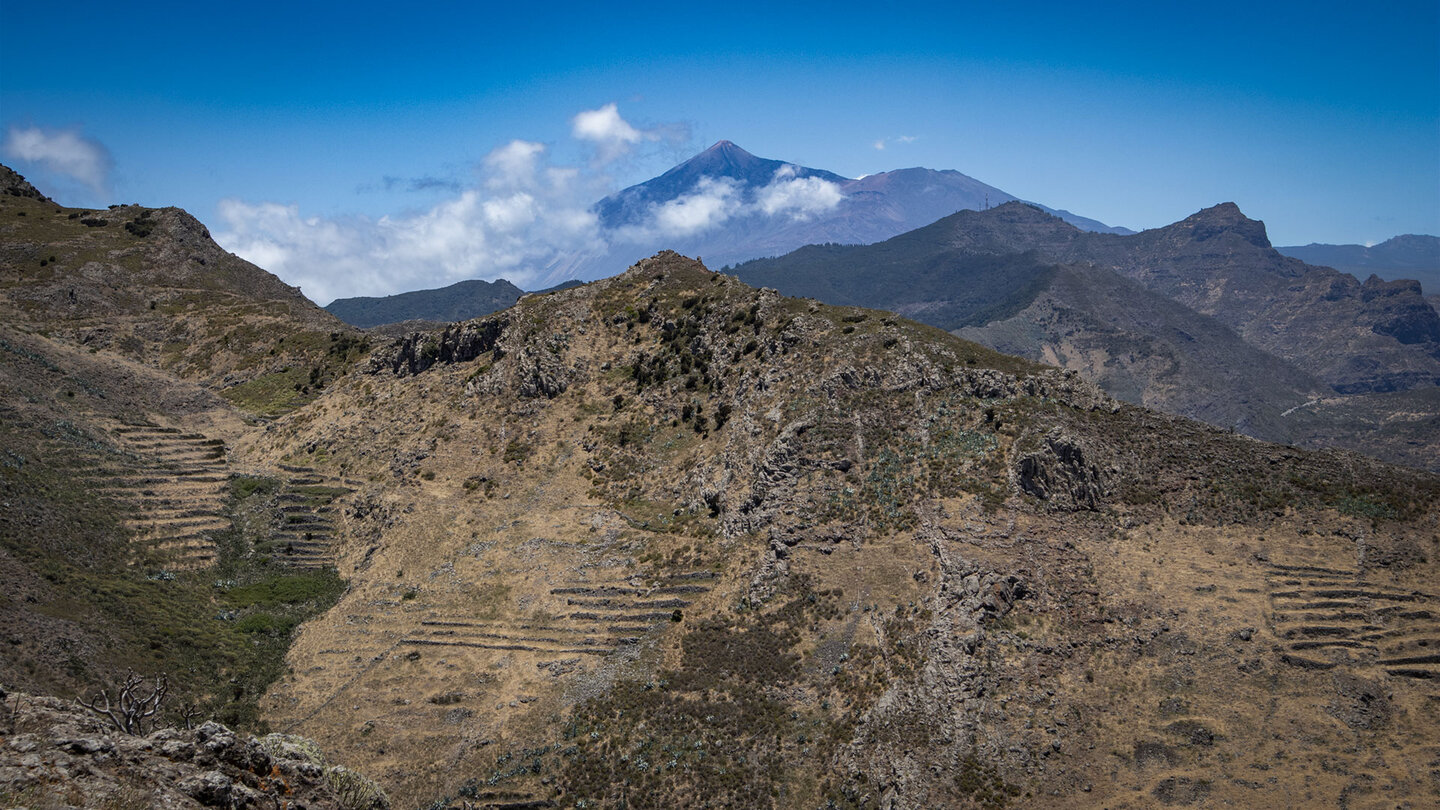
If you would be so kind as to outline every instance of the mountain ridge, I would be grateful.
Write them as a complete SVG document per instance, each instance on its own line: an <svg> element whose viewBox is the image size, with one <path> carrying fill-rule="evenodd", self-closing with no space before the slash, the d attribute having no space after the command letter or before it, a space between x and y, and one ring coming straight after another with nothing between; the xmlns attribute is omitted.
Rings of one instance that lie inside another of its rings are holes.
<svg viewBox="0 0 1440 810"><path fill-rule="evenodd" d="M1263 222L1249 219L1233 202L1211 206L1174 224L1132 235L1085 233L1034 206L1012 201L986 212L962 211L921 228L869 246L809 246L781 257L743 263L733 271L746 282L839 304L863 304L891 309L1002 350L1078 370L1116 396L1274 441L1346 447L1407 464L1433 468L1440 448L1440 426L1423 395L1344 401L1342 394L1434 389L1434 381L1412 370L1434 367L1439 323L1413 282L1364 282L1276 254L1269 246ZM1388 401L1394 409L1396 434L1381 441L1375 408ZM1297 407L1322 400L1332 403L1300 424L1290 417ZM1364 369L1371 384L1356 383L1353 369Z"/></svg>
<svg viewBox="0 0 1440 810"><path fill-rule="evenodd" d="M327 304L324 309L349 324L364 328L410 320L449 322L473 319L512 305L525 292L503 278L490 282L479 280L466 280L438 289L413 291L387 296L341 298Z"/></svg>
<svg viewBox="0 0 1440 810"><path fill-rule="evenodd" d="M1417 234L1402 234L1372 246L1348 244L1337 245L1317 243L1300 246L1282 246L1275 248L1283 254L1303 260L1312 265L1327 266L1363 278L1373 273L1388 281L1411 279L1419 280L1427 296L1440 295L1440 237Z"/></svg>

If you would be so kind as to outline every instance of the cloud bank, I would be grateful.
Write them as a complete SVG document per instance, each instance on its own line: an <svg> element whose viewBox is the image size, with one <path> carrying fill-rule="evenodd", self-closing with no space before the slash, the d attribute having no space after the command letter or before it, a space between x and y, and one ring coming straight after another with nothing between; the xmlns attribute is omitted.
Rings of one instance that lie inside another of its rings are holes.
<svg viewBox="0 0 1440 810"><path fill-rule="evenodd" d="M744 217L782 217L794 221L808 220L834 209L845 198L839 184L814 177L797 177L797 167L787 165L777 171L769 184L758 188L746 188L730 178L702 177L692 190L674 199L651 205L639 222L628 225L606 235L612 242L639 243L691 237L722 226L734 219Z"/></svg>
<svg viewBox="0 0 1440 810"><path fill-rule="evenodd" d="M82 135L78 130L48 130L37 127L23 127L13 126L8 129L2 148L8 157L37 165L47 170L85 185L98 196L104 196L108 190L110 173L113 168L113 161L108 151L100 142Z"/></svg>
<svg viewBox="0 0 1440 810"><path fill-rule="evenodd" d="M547 166L544 145L515 141L496 149L481 163L482 186L467 189L421 213L375 219L364 217L333 219L302 215L297 206L229 199L221 201L218 213L223 224L215 236L226 248L302 288L317 303L358 295L384 295L410 290L442 286L466 279L505 277L523 288L540 277L559 254L585 247L599 238L597 218L589 209L594 199L577 171Z"/></svg>
<svg viewBox="0 0 1440 810"><path fill-rule="evenodd" d="M765 187L749 187L728 178L705 177L680 197L652 205L638 220L614 230L603 229L592 207L615 186L600 164L619 159L642 144L669 141L678 127L637 128L620 116L617 105L611 104L572 117L572 136L595 149L595 162L585 168L553 165L549 146L534 141L514 140L491 151L476 168L475 181L463 187L428 185L453 191L446 199L422 212L395 216L326 218L306 215L295 205L227 199L220 201L216 240L228 249L293 284L318 303L359 295L376 296L448 285L463 280L505 278L526 290L544 286L567 274L579 257L602 255L614 245L661 247L667 241L697 236L741 217L771 217L803 221L835 208L844 197L838 185L821 179L798 177L795 166L782 167Z"/></svg>

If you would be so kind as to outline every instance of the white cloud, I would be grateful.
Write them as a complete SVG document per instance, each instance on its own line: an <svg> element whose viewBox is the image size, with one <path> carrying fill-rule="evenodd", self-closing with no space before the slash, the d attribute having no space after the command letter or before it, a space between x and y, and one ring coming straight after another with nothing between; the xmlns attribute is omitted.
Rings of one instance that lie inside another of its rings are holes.
<svg viewBox="0 0 1440 810"><path fill-rule="evenodd" d="M690 140L689 127L683 124L665 124L643 129L633 126L619 114L617 104L612 102L594 110L583 111L572 117L572 136L578 140L590 142L595 146L595 164L604 165L628 155L641 143L660 143L677 146Z"/></svg>
<svg viewBox="0 0 1440 810"><path fill-rule="evenodd" d="M680 197L657 206L653 213L653 225L656 235L664 237L686 236L716 227L737 214L740 209L739 188L736 182L727 178L703 177L693 191Z"/></svg>
<svg viewBox="0 0 1440 810"><path fill-rule="evenodd" d="M587 248L601 239L598 222L589 209L598 194L576 171L544 166L544 146L517 140L494 151L481 162L481 188L469 189L421 213L372 219L363 217L332 219L302 216L297 206L225 200L218 206L222 225L215 238L228 249L300 287L313 300L324 304L338 297L387 294L443 286L465 279L503 277L524 288L541 279L546 269L565 253Z"/></svg>
<svg viewBox="0 0 1440 810"><path fill-rule="evenodd" d="M765 214L772 216L784 214L796 220L806 220L837 207L844 196L837 184L817 177L797 178L793 167L786 166L777 171L773 182L758 191L756 197L756 207Z"/></svg>
<svg viewBox="0 0 1440 810"><path fill-rule="evenodd" d="M539 162L545 151L545 145L538 143L525 141L517 139L493 151L483 159L482 165L489 174L486 184L492 188L503 189L509 187L532 187L535 183Z"/></svg>
<svg viewBox="0 0 1440 810"><path fill-rule="evenodd" d="M618 114L618 105L612 102L595 110L583 111L572 118L573 134L578 139L595 141L600 143L617 142L633 144L647 137L627 122Z"/></svg>
<svg viewBox="0 0 1440 810"><path fill-rule="evenodd" d="M113 162L107 149L99 141L83 136L78 130L46 130L36 127L12 127L8 130L4 143L4 151L12 158L40 165L49 170L81 182L100 196L106 193Z"/></svg>
<svg viewBox="0 0 1440 810"><path fill-rule="evenodd" d="M889 137L877 139L873 144L874 149L883 151L887 148L887 144L891 143L906 144L912 143L918 139L918 136L904 135Z"/></svg>

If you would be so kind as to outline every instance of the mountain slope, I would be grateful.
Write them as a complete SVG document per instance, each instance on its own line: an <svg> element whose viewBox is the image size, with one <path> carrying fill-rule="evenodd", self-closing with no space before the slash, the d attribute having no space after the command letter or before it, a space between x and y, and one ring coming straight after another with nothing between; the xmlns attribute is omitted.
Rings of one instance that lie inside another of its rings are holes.
<svg viewBox="0 0 1440 810"><path fill-rule="evenodd" d="M1267 440L1294 443L1282 413L1328 390L1324 384L1278 358L1251 347L1221 323L1146 290L1115 273L1090 266L1068 266L1019 313L956 330L956 334L1003 351L1074 369L1113 395L1130 402L1185 416Z"/></svg>
<svg viewBox="0 0 1440 810"><path fill-rule="evenodd" d="M128 358L202 384L251 412L272 416L308 400L317 389L335 378L365 348L359 334L273 275L219 248L201 223L180 209L116 206L104 211L65 208L33 196L0 194L0 312L12 328L39 330L92 350L110 349Z"/></svg>
<svg viewBox="0 0 1440 810"><path fill-rule="evenodd" d="M1278 252L1313 265L1330 267L1363 278L1373 274L1390 281L1409 279L1419 280L1427 296L1440 294L1440 237L1408 234L1394 237L1374 246L1352 245L1334 245L1313 243L1305 246L1283 246L1275 248Z"/></svg>
<svg viewBox="0 0 1440 810"><path fill-rule="evenodd" d="M661 254L610 280L524 300L502 314L402 339L375 352L366 374L347 379L242 448L252 458L276 458L303 448L369 482L346 517L348 594L332 613L305 626L291 655L291 675L267 696L267 715L277 727L301 729L377 776L401 803L458 808L463 801L649 806L1117 806L1201 798L1241 805L1414 797L1430 789L1422 749L1433 742L1424 657L1407 646L1431 631L1439 478L1342 454L1306 454L1111 402L1075 376L999 355L933 329L865 309L828 307L753 289L673 254ZM1364 598L1386 607L1374 615L1314 604ZM1360 768L1376 745L1397 752L1386 769ZM1267 780L1249 779L1254 762L1267 764ZM1292 722L1308 733L1276 738Z"/></svg>
<svg viewBox="0 0 1440 810"><path fill-rule="evenodd" d="M281 669L293 626L331 604L344 587L324 558L332 538L327 513L340 488L296 490L335 482L298 475L298 457L285 469L234 456L236 439L265 425L255 414L292 411L351 365L362 349L349 330L272 276L217 249L194 220L177 209L115 208L103 212L60 208L36 193L0 195L0 517L0 684L68 697L113 688L127 670L169 677L172 712L183 707L256 730L256 700ZM273 383L277 392L259 400L245 397Z"/></svg>

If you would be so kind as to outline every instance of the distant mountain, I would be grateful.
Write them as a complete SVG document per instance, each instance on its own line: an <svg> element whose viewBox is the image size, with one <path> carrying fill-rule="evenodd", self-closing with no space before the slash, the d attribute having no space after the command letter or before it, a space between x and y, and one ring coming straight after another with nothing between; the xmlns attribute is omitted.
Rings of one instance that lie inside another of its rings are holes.
<svg viewBox="0 0 1440 810"><path fill-rule="evenodd" d="M594 209L610 239L607 246L584 255L569 256L551 268L550 279L605 277L664 247L703 257L714 267L759 257L780 255L807 244L870 244L912 230L964 209L979 210L1018 199L1011 194L955 171L908 168L851 179L826 171L758 157L724 140L657 177L600 200ZM1111 233L1130 233L1065 211L1041 208L1082 229Z"/></svg>
<svg viewBox="0 0 1440 810"><path fill-rule="evenodd" d="M675 200L694 191L704 178L724 178L738 182L744 187L752 202L755 191L770 184L780 172L789 170L789 176L798 179L814 178L831 183L848 183L848 179L831 172L796 166L781 161L756 157L728 140L722 140L703 152L648 181L625 189L600 201L595 208L603 226L611 229L640 224L654 206Z"/></svg>
<svg viewBox="0 0 1440 810"><path fill-rule="evenodd" d="M1440 319L1413 282L1386 282L1374 277L1362 283L1350 275L1283 256L1270 247L1263 222L1248 219L1233 202L1214 206L1171 225L1126 236L1084 232L1032 206L1012 203L988 212L961 212L946 220L947 237L957 250L970 253L997 254L1032 251L1052 262L1093 264L1111 269L1158 293L1226 324L1252 345L1291 362L1343 393L1384 392L1440 384Z"/></svg>
<svg viewBox="0 0 1440 810"><path fill-rule="evenodd" d="M1199 419L1268 440L1348 447L1404 463L1432 466L1440 455L1440 420L1424 409L1430 398L1383 397L1352 408L1341 394L1433 389L1440 380L1440 321L1413 283L1366 281L1283 257L1268 247L1263 224L1246 218L1232 205L1217 206L1168 227L1127 236L1086 233L1031 206L1012 203L984 212L963 211L921 229L869 246L808 246L782 257L745 262L733 270L744 282L833 303L884 307L1003 351L1077 370L1118 398ZM1365 439L1379 429L1395 436L1382 447ZM1292 419L1296 410L1324 401L1327 405ZM1393 405L1390 423L1376 415Z"/></svg>
<svg viewBox="0 0 1440 810"><path fill-rule="evenodd" d="M324 308L333 315L354 326L398 335L484 316L511 306L527 293L503 278L492 282L469 280L442 288L416 291L381 297L358 297L335 300ZM541 294L577 286L583 282L570 280L533 293Z"/></svg>
<svg viewBox="0 0 1440 810"><path fill-rule="evenodd" d="M1440 236L1407 234L1396 237L1370 247L1355 244L1335 245L1314 243L1303 246L1282 246L1275 249L1281 253L1314 265L1331 267L1364 278L1373 274L1390 281L1406 279L1419 280L1426 295L1440 295Z"/></svg>
<svg viewBox="0 0 1440 810"><path fill-rule="evenodd" d="M385 297L360 297L337 299L324 308L333 315L354 326L365 328L412 320L420 320L449 323L483 316L512 306L525 292L503 278L493 282L467 280L443 288L408 292Z"/></svg>

